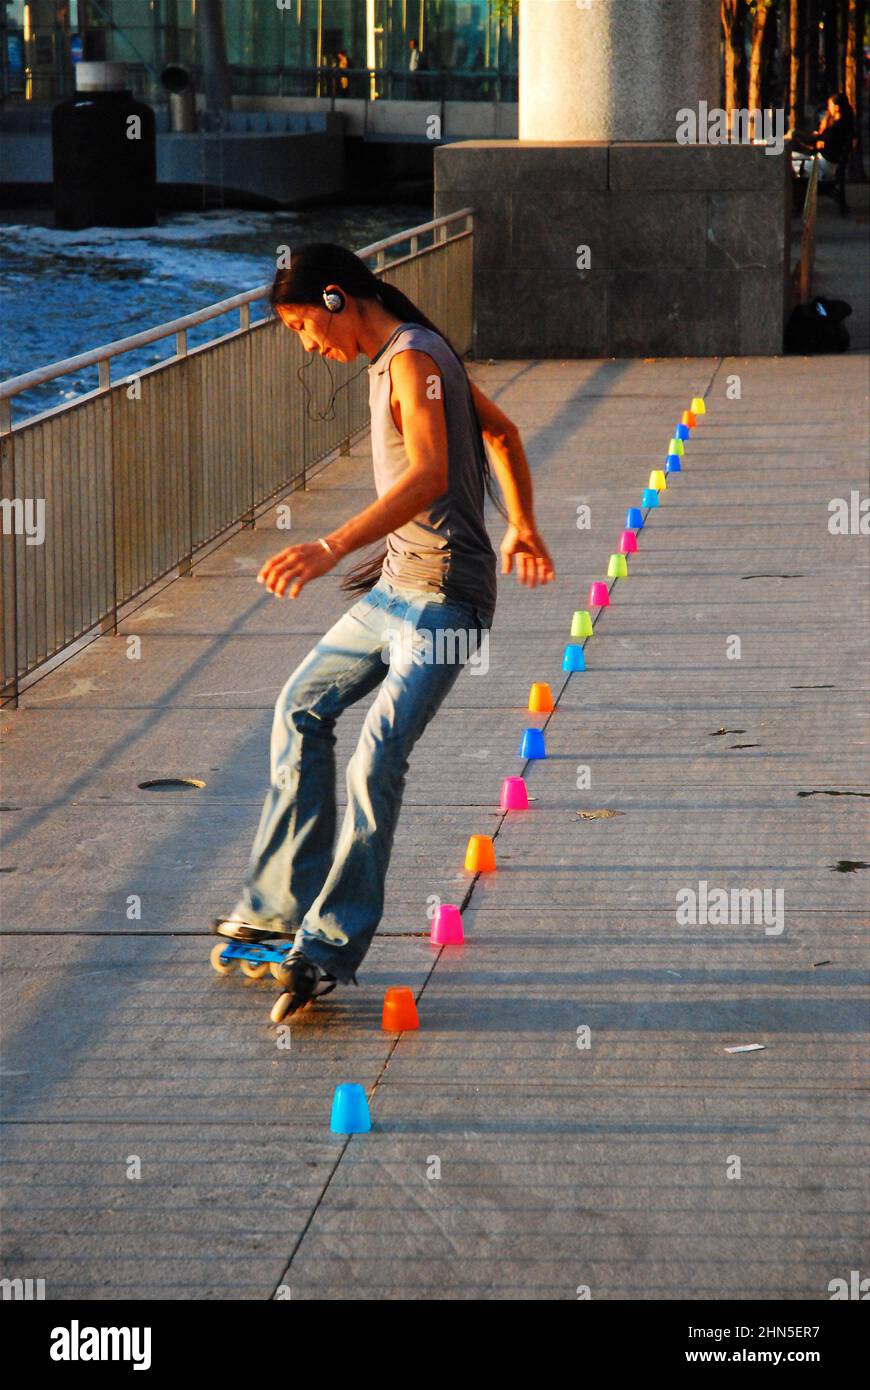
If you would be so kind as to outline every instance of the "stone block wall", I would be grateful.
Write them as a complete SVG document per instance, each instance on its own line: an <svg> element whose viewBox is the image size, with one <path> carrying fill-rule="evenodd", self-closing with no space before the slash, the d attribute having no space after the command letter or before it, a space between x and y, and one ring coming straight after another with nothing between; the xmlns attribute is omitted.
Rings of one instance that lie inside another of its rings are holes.
<svg viewBox="0 0 870 1390"><path fill-rule="evenodd" d="M469 206L475 208L474 303L474 356L482 358L612 357L779 354L787 305L790 246L789 152L766 154L764 146L521 142L501 140L463 142L439 147L435 156L435 216ZM578 247L589 246L590 269L578 269Z"/></svg>

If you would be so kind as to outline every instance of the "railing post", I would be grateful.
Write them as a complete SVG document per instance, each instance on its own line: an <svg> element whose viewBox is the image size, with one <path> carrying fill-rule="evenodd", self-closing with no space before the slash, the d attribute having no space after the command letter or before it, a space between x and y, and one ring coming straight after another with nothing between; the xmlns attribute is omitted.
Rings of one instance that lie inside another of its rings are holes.
<svg viewBox="0 0 870 1390"><path fill-rule="evenodd" d="M253 397L254 391L252 353L252 337L250 329L250 305L243 305L240 317L240 327L245 333L245 384L246 406L246 448L250 465L249 489L250 509L240 517L241 526L255 529L256 483L256 473L254 457L254 408Z"/></svg>
<svg viewBox="0 0 870 1390"><path fill-rule="evenodd" d="M808 183L803 211L798 282L798 303L807 303L811 292L815 247L815 228L817 212L818 188L818 155L814 159Z"/></svg>
<svg viewBox="0 0 870 1390"><path fill-rule="evenodd" d="M187 464L185 473L186 487L187 522L187 549L177 565L177 577L191 576L192 571L193 533L193 489L191 464L192 448L187 449ZM186 360L179 369L183 374L182 390L181 394L184 401L187 417L188 440L195 429L199 429L199 422L194 420L191 398L192 394L192 377L190 371L190 363ZM178 335L179 356L187 356L187 339L185 331L183 347L180 340L183 335Z"/></svg>
<svg viewBox="0 0 870 1390"><path fill-rule="evenodd" d="M7 599L5 578L6 572L6 562L0 556L0 590L4 597L3 610L11 616L11 642L7 643L7 624L10 618L4 618L2 630L4 680L0 696L4 704L16 709L19 705L19 652L17 562L17 538L14 528L3 540L5 546L8 540L10 557L9 566L9 594ZM11 432L10 402L4 399L0 404L0 485L3 497L8 497L13 503L17 495L14 442L14 438ZM11 658L11 679L8 679L7 658Z"/></svg>
<svg viewBox="0 0 870 1390"><path fill-rule="evenodd" d="M300 408L301 426L301 472L297 477L302 489L307 491L307 472L310 447L310 434L311 422L309 417L310 399L308 399L304 408ZM292 346L293 357L298 352L301 359L303 355L301 347L294 342ZM290 460L291 469L296 461Z"/></svg>
<svg viewBox="0 0 870 1390"><path fill-rule="evenodd" d="M116 526L116 501L118 492L116 480L116 461L114 443L114 433L113 406L111 394L106 394L101 401L102 424L110 463L109 470L109 500L111 557L111 608L99 624L99 635L118 635L117 621L118 598L117 575L118 540Z"/></svg>

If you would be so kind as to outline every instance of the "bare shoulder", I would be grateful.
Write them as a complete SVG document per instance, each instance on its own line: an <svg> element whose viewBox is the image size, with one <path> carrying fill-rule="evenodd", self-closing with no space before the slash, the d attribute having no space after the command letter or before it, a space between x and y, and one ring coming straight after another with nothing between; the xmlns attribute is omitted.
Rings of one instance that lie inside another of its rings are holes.
<svg viewBox="0 0 870 1390"><path fill-rule="evenodd" d="M430 385L433 377L442 378L442 372L435 360L427 353L419 349L409 347L399 349L392 357L389 364L391 380L397 391L406 391L410 393L425 392Z"/></svg>

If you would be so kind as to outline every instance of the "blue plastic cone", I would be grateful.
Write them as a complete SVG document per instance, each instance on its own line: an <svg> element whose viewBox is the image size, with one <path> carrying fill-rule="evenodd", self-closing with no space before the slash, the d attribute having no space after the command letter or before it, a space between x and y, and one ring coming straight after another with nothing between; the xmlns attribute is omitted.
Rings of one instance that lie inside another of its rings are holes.
<svg viewBox="0 0 870 1390"><path fill-rule="evenodd" d="M586 670L585 653L581 646L574 644L568 644L565 649L562 664L562 669L567 672L582 671Z"/></svg>
<svg viewBox="0 0 870 1390"><path fill-rule="evenodd" d="M545 739L543 731L537 728L527 728L523 734L520 750L520 756L527 759L542 759L546 757Z"/></svg>
<svg viewBox="0 0 870 1390"><path fill-rule="evenodd" d="M346 1083L337 1085L334 1095L329 1129L334 1133L346 1135L371 1131L371 1121L368 1102L364 1088L357 1083Z"/></svg>

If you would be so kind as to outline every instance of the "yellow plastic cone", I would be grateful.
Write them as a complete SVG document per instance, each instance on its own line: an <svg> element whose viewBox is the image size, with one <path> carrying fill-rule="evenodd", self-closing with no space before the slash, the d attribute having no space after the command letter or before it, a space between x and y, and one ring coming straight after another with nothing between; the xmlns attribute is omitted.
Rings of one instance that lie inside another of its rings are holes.
<svg viewBox="0 0 870 1390"><path fill-rule="evenodd" d="M493 843L491 837L484 835L472 835L469 839L465 861L465 869L471 872L482 872L493 871L496 867Z"/></svg>

